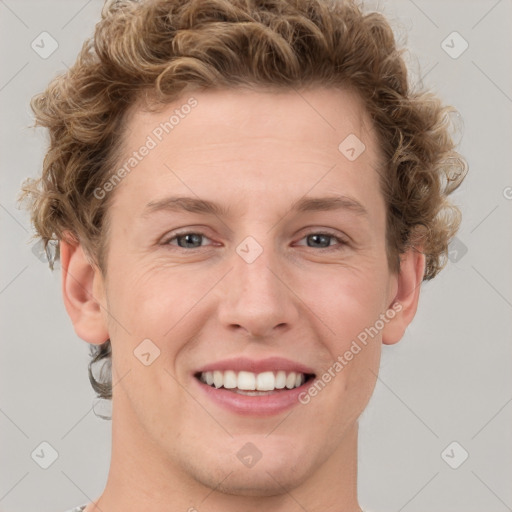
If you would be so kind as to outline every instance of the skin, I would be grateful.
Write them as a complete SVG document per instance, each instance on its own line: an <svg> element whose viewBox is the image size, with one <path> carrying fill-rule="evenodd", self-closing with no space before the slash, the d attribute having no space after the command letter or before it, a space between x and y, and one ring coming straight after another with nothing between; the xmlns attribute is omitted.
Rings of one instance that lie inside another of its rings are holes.
<svg viewBox="0 0 512 512"><path fill-rule="evenodd" d="M379 147L360 99L349 91L316 88L301 92L209 91L191 94L199 103L117 186L109 212L110 223L106 276L87 258L81 245L62 242L63 298L78 337L96 345L110 338L113 352L113 405L111 466L105 490L86 510L231 512L276 511L357 512L357 423L372 394L378 373L382 344L398 343L416 312L425 259L418 250L402 254L400 273L389 271L385 241L385 204L378 182ZM263 417L245 417L220 407L191 385L192 372L205 364L242 355L253 359L280 356L311 366L319 377L347 350L358 334L371 325L395 303L402 309L307 405L298 405L280 414ZM215 201L231 209L230 216L185 212L160 211L142 219L145 204L172 195L185 195ZM141 146L154 128L187 101L188 95L155 114L136 108L127 125L126 156ZM364 205L367 216L344 210L297 213L290 210L292 203L304 196L348 195ZM355 161L349 161L337 147L351 132L364 142L366 149ZM147 367L132 352L147 337L159 348L160 356ZM249 265L235 249L249 235L264 249L258 258ZM249 441L263 454L255 466L246 468L235 455ZM167 242L177 230L205 234L187 250L184 239ZM311 239L310 235L326 231L347 241Z"/></svg>

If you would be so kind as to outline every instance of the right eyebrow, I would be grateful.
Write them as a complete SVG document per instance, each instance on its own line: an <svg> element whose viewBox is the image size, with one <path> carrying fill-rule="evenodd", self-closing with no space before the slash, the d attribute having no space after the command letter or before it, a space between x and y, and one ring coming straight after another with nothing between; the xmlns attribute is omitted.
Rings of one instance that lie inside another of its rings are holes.
<svg viewBox="0 0 512 512"><path fill-rule="evenodd" d="M229 216L230 213L229 208L226 208L217 203L192 197L176 196L170 196L157 201L152 201L147 204L141 216L145 217L157 211L172 211L177 212L182 211L186 211L194 213L202 213L220 216Z"/></svg>

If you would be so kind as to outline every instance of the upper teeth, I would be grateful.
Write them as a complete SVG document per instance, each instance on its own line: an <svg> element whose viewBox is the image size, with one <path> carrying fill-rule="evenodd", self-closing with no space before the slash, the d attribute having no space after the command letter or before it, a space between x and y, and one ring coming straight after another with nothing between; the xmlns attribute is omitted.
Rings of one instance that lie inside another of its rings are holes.
<svg viewBox="0 0 512 512"><path fill-rule="evenodd" d="M284 389L282 388L292 389L301 385L305 382L305 375L301 373L280 371L275 372L269 371L256 374L251 372L245 371L236 372L232 370L224 371L209 371L200 373L200 380L217 388L223 387L227 389L232 389L237 388L241 390L247 390L270 391L276 389Z"/></svg>

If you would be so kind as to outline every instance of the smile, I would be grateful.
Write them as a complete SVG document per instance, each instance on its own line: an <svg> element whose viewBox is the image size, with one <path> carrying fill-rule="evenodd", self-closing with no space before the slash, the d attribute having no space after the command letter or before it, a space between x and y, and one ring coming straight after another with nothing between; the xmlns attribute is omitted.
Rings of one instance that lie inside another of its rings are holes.
<svg viewBox="0 0 512 512"><path fill-rule="evenodd" d="M311 367L283 357L271 357L261 360L256 360L244 357L238 357L215 362L195 370L192 374L192 387L197 390L199 394L216 406L237 415L247 415L261 417L279 414L293 407L303 406L299 400L299 396L310 384L316 375Z"/></svg>
<svg viewBox="0 0 512 512"><path fill-rule="evenodd" d="M224 371L216 370L197 373L196 377L202 382L217 389L223 388L241 394L249 396L257 396L266 395L270 392L285 389L289 390L297 388L301 386L307 381L314 377L314 375L291 371L280 370L276 371L267 371L257 374L253 372L228 370Z"/></svg>

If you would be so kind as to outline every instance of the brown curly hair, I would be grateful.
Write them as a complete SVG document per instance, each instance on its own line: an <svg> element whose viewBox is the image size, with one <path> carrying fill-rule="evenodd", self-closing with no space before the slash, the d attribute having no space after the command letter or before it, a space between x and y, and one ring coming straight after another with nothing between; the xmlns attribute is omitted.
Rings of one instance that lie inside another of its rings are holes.
<svg viewBox="0 0 512 512"><path fill-rule="evenodd" d="M377 134L385 168L380 177L382 190L387 204L387 250L390 270L399 271L399 256L411 247L418 247L426 256L425 281L434 278L446 263L448 244L460 225L460 211L448 201L448 195L460 185L467 171L466 161L456 152L450 129L450 114L455 109L443 105L436 96L426 90L413 90L408 82L407 69L389 23L377 12L364 13L354 0L115 0L106 2L93 36L85 42L75 63L67 72L53 79L45 91L33 97L31 103L37 125L49 128L50 140L41 178L25 180L20 199L28 199L33 224L45 247L51 242L56 248L55 260L59 258L59 241L69 234L76 241L80 241L94 263L104 274L108 223L107 212L113 193L101 200L93 192L110 178L120 157L125 122L132 106L145 97L150 109L156 109L176 99L186 91L248 87L267 90L287 89L294 90L317 86L354 89L363 100ZM101 361L111 364L111 348L109 339L101 346L92 345L88 376L99 397L111 398L111 372L97 380L92 373L92 365Z"/></svg>

